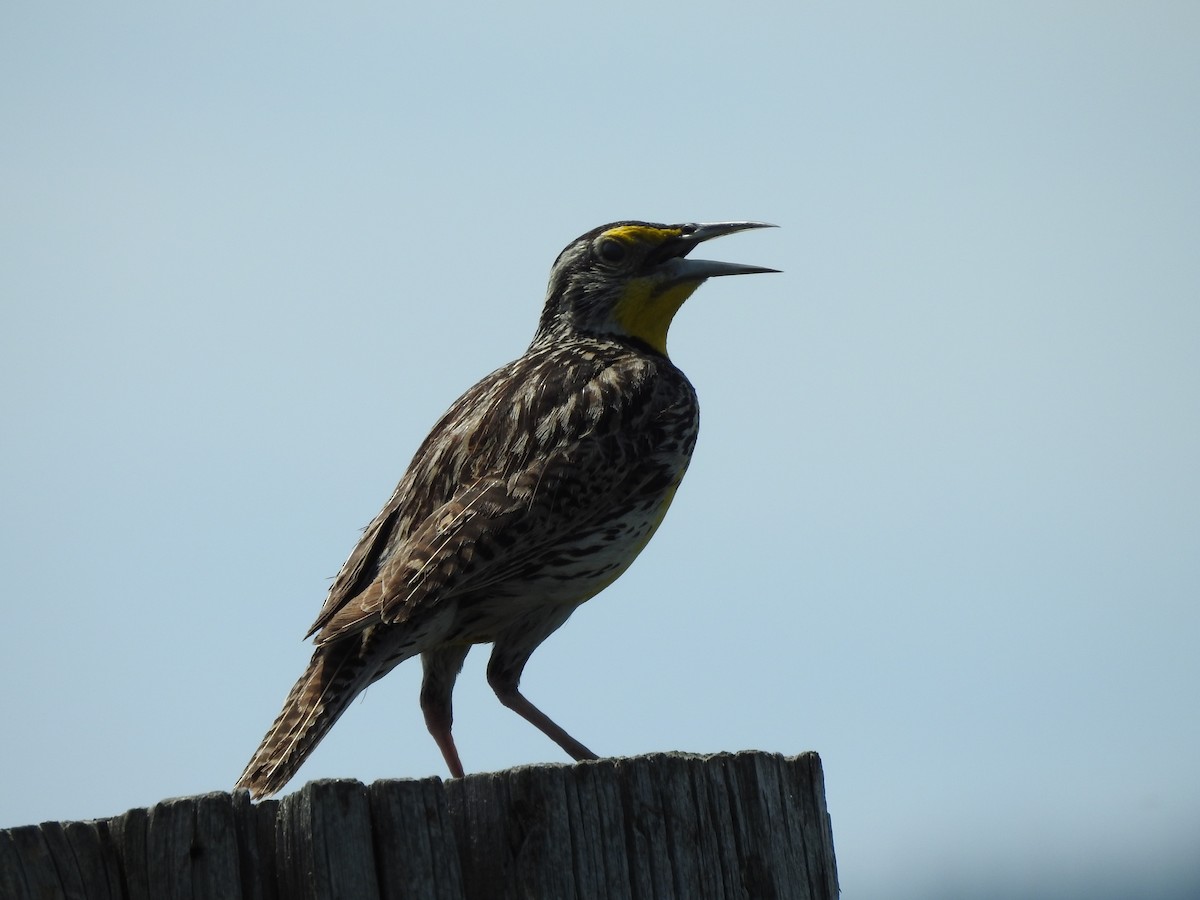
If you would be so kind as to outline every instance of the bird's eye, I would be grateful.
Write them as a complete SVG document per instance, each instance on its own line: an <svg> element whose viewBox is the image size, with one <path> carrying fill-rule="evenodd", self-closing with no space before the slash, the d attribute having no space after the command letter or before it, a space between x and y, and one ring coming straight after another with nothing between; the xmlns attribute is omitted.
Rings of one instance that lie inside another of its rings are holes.
<svg viewBox="0 0 1200 900"><path fill-rule="evenodd" d="M627 253L627 249L623 243L614 239L609 238L602 241L599 246L598 251L600 256L604 261L613 264L621 263L626 257Z"/></svg>

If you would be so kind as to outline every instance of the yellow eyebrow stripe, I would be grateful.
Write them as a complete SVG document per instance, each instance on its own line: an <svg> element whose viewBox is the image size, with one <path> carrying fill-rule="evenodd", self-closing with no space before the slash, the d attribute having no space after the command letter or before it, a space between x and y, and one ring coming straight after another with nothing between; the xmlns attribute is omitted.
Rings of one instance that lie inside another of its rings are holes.
<svg viewBox="0 0 1200 900"><path fill-rule="evenodd" d="M682 229L672 228L656 228L644 225L623 225L604 232L605 236L633 242L642 242L652 244L661 243L671 238L681 236Z"/></svg>

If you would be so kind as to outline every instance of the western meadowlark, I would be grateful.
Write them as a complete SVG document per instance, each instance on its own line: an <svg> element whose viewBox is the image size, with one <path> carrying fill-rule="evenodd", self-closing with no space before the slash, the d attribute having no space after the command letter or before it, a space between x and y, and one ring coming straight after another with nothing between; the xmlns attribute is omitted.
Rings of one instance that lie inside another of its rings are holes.
<svg viewBox="0 0 1200 900"><path fill-rule="evenodd" d="M537 333L525 354L481 380L449 408L417 451L407 472L341 569L308 636L315 636L316 652L236 785L261 798L283 788L357 694L402 662L419 654L424 665L420 702L427 726L454 777L465 774L451 734L453 685L472 644L493 644L486 677L501 703L530 721L577 761L597 757L518 692L520 676L533 651L583 603L617 579L655 533L689 464L698 430L698 406L693 386L665 355L668 327L683 302L709 277L777 271L760 267L685 258L702 241L766 224L753 222L666 225L627 221L594 228L567 246L554 263Z"/></svg>

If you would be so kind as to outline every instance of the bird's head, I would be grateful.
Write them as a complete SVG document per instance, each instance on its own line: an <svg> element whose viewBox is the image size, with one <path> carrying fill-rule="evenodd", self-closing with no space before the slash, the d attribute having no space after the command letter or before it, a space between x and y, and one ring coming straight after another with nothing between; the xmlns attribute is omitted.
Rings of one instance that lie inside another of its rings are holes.
<svg viewBox="0 0 1200 900"><path fill-rule="evenodd" d="M739 231L772 226L755 222L696 223L672 225L627 221L600 226L577 238L560 253L552 268L546 301L534 344L556 342L580 335L635 338L665 355L668 327L682 304L708 277L774 272L779 270L755 266L686 258L697 245L710 239Z"/></svg>

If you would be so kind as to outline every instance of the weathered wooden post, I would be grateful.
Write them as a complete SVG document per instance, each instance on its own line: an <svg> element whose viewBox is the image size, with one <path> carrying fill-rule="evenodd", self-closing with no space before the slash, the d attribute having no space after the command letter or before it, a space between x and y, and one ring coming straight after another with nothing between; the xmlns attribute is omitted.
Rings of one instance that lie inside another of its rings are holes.
<svg viewBox="0 0 1200 900"><path fill-rule="evenodd" d="M632 900L789 900L835 900L839 889L819 758L813 752L789 758L771 754L746 752L700 756L674 753L564 765L530 766L443 783L440 779L380 781L367 787L356 781L316 781L284 799L252 805L244 791L170 800L108 819L18 827L0 831L0 900L184 900L402 900L469 900L621 898Z"/></svg>

